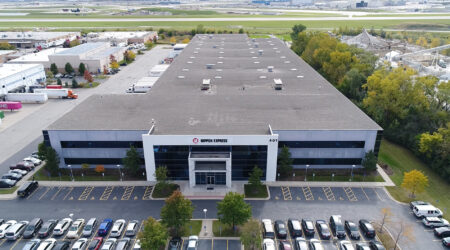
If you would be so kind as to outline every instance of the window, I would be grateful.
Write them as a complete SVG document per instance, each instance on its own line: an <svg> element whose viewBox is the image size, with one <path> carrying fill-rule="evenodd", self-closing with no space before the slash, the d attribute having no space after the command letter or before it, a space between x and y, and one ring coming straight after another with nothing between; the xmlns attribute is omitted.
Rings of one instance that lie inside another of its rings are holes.
<svg viewBox="0 0 450 250"><path fill-rule="evenodd" d="M119 165L123 164L122 160L124 159L120 158L64 158L64 160L65 164L69 165L70 164L95 164L114 165ZM144 165L145 163L145 161L142 157L141 159L141 164Z"/></svg>
<svg viewBox="0 0 450 250"><path fill-rule="evenodd" d="M188 161L189 153L189 146L179 146L175 145L167 146L163 146L155 145L154 148L155 166L158 167L162 166L166 166L168 170L168 175L169 179L174 180L189 180L189 165Z"/></svg>
<svg viewBox="0 0 450 250"><path fill-rule="evenodd" d="M379 157L378 156L379 150L380 147L383 134L383 131L379 130L378 132L377 130L376 143L375 141L374 152L375 156Z"/></svg>
<svg viewBox="0 0 450 250"><path fill-rule="evenodd" d="M142 141L61 141L61 147L64 148L129 148L132 146L136 148L143 148L143 144Z"/></svg>
<svg viewBox="0 0 450 250"><path fill-rule="evenodd" d="M293 165L360 165L362 159L360 158L294 158L293 161Z"/></svg>
<svg viewBox="0 0 450 250"><path fill-rule="evenodd" d="M279 148L286 146L290 148L364 148L365 144L365 141L280 141L278 145Z"/></svg>
<svg viewBox="0 0 450 250"><path fill-rule="evenodd" d="M267 146L252 145L250 146L232 146L232 180L247 180L251 173L254 167L257 166L262 169L263 173L262 179L265 179L266 174L267 158Z"/></svg>

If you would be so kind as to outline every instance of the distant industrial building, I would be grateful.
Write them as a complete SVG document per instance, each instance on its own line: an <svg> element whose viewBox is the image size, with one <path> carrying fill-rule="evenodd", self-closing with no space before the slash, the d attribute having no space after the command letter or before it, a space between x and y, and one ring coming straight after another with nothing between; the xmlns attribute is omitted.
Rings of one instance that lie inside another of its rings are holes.
<svg viewBox="0 0 450 250"><path fill-rule="evenodd" d="M366 31L368 30L363 29L361 33L359 35L351 37L342 37L341 41L349 45L354 45L359 48L362 48L368 50L388 49L389 48L389 44L387 42L380 38L373 36Z"/></svg>
<svg viewBox="0 0 450 250"><path fill-rule="evenodd" d="M14 50L0 50L0 63L4 63L4 62L8 61L8 56L13 54L17 52Z"/></svg>
<svg viewBox="0 0 450 250"><path fill-rule="evenodd" d="M19 48L35 48L39 46L43 48L48 48L48 47L61 45L67 40L73 40L80 36L80 32L0 32L0 42L6 42Z"/></svg>
<svg viewBox="0 0 450 250"><path fill-rule="evenodd" d="M25 92L30 85L34 85L38 83L45 82L46 78L44 67L40 64L4 64L0 66L0 99L9 92Z"/></svg>
<svg viewBox="0 0 450 250"><path fill-rule="evenodd" d="M17 64L41 64L43 65L45 69L49 69L51 64L49 59L49 55L51 55L68 50L68 48L49 48L51 49L47 49L34 53L26 54L15 59L8 61L8 63Z"/></svg>
<svg viewBox="0 0 450 250"><path fill-rule="evenodd" d="M368 7L368 2L362 1L361 2L357 2L356 4L356 8L364 8Z"/></svg>
<svg viewBox="0 0 450 250"><path fill-rule="evenodd" d="M157 32L151 31L147 32L111 32L91 33L87 34L87 40L90 42L109 42L114 45L123 44L132 44L145 43L149 41L153 41L156 37L157 40Z"/></svg>
<svg viewBox="0 0 450 250"><path fill-rule="evenodd" d="M117 61L123 60L123 55L127 48L121 47L111 47L109 42L95 42L93 43L88 43L82 44L72 48L49 55L48 56L50 64L55 63L58 68L63 72L66 64L66 63L70 63L74 69L77 69L80 63L84 63L87 69L91 72L100 72L103 70L104 66L108 67L110 63L110 57L114 56Z"/></svg>

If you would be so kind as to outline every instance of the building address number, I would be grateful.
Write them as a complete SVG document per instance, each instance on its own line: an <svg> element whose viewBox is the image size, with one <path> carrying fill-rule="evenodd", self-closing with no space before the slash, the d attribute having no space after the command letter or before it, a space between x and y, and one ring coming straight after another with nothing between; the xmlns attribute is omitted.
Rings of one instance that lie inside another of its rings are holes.
<svg viewBox="0 0 450 250"><path fill-rule="evenodd" d="M278 139L269 139L269 142L278 142Z"/></svg>

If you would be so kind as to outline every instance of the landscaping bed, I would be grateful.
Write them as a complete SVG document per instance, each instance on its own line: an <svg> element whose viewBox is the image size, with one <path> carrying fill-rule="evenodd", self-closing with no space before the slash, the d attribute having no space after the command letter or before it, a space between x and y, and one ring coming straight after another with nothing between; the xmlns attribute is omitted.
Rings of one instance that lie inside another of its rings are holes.
<svg viewBox="0 0 450 250"><path fill-rule="evenodd" d="M268 197L268 193L266 185L263 185L259 186L256 188L248 184L245 184L244 187L245 194L245 198L266 198Z"/></svg>
<svg viewBox="0 0 450 250"><path fill-rule="evenodd" d="M169 183L165 185L162 185L159 183L155 185L152 195L153 198L166 198L170 196L175 190L179 189L179 185L177 184Z"/></svg>
<svg viewBox="0 0 450 250"><path fill-rule="evenodd" d="M217 220L213 221L213 233L215 237L240 237L240 234L238 226L235 232L234 232L231 226L227 224L224 224Z"/></svg>

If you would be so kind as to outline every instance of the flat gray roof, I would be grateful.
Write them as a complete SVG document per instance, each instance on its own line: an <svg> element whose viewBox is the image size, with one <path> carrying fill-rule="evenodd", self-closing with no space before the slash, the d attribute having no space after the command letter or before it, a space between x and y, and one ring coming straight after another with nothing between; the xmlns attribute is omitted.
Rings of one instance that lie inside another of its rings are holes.
<svg viewBox="0 0 450 250"><path fill-rule="evenodd" d="M152 128L152 119L155 123L153 134L176 135L201 135L220 134L224 135L267 134L270 126L275 130L381 130L382 128L377 124L292 51L281 41L275 38L263 39L250 39L244 34L225 35L196 35L189 44L154 85L149 93L141 95L93 95L50 126L48 130L144 130ZM211 90L201 91L202 79L211 79ZM274 90L274 79L282 79L283 90ZM207 69L206 64L214 64L211 69ZM273 72L268 72L268 66L273 66Z"/></svg>
<svg viewBox="0 0 450 250"><path fill-rule="evenodd" d="M55 53L54 55L78 55L83 54L90 51L97 50L97 49L102 47L106 45L105 44L104 42L93 42L91 43L85 43L71 48L66 50Z"/></svg>

